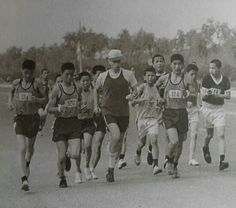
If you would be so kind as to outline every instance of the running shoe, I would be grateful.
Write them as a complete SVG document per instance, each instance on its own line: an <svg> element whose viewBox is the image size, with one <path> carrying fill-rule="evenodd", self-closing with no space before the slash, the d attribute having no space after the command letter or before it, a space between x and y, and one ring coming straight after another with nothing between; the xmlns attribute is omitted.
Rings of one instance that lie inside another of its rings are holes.
<svg viewBox="0 0 236 208"><path fill-rule="evenodd" d="M203 146L203 150L204 158L207 163L211 163L211 156L209 151L209 147L207 146Z"/></svg>
<svg viewBox="0 0 236 208"><path fill-rule="evenodd" d="M162 172L162 170L163 169L159 168L156 164L153 169L153 175L157 175L157 174Z"/></svg>
<svg viewBox="0 0 236 208"><path fill-rule="evenodd" d="M60 177L60 181L59 186L61 188L66 188L67 186L67 182L65 176L61 176L63 177Z"/></svg>
<svg viewBox="0 0 236 208"><path fill-rule="evenodd" d="M219 169L221 171L228 168L229 167L229 163L227 162L220 162Z"/></svg>
<svg viewBox="0 0 236 208"><path fill-rule="evenodd" d="M135 163L138 167L141 163L141 156L137 154L136 153L134 160Z"/></svg>
<svg viewBox="0 0 236 208"><path fill-rule="evenodd" d="M173 168L173 172L172 177L173 178L175 179L180 177L177 167L175 168Z"/></svg>
<svg viewBox="0 0 236 208"><path fill-rule="evenodd" d="M92 176L89 168L86 168L84 169L85 177L86 180L91 180L92 178Z"/></svg>
<svg viewBox="0 0 236 208"><path fill-rule="evenodd" d="M127 164L125 160L124 159L120 159L118 162L118 168L121 169L126 166L127 166Z"/></svg>
<svg viewBox="0 0 236 208"><path fill-rule="evenodd" d="M94 170L89 170L91 171L92 179L94 180L98 179L98 177L95 173Z"/></svg>
<svg viewBox="0 0 236 208"><path fill-rule="evenodd" d="M29 191L29 186L28 181L26 176L23 176L22 179L22 185L21 190L25 191Z"/></svg>
<svg viewBox="0 0 236 208"><path fill-rule="evenodd" d="M114 169L112 168L108 168L107 172L106 177L107 182L114 182Z"/></svg>
<svg viewBox="0 0 236 208"><path fill-rule="evenodd" d="M199 163L194 159L190 159L192 160L189 160L188 164L191 166L199 166Z"/></svg>
<svg viewBox="0 0 236 208"><path fill-rule="evenodd" d="M74 182L77 184L83 183L82 182L82 174L80 172L76 172L75 174L75 178Z"/></svg>

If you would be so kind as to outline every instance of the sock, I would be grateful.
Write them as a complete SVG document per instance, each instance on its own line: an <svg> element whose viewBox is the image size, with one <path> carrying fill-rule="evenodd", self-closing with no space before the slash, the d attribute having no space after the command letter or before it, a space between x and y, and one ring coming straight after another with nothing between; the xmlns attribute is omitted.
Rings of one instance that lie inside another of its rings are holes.
<svg viewBox="0 0 236 208"><path fill-rule="evenodd" d="M137 148L136 153L136 154L140 156L141 154L141 150L138 150Z"/></svg>
<svg viewBox="0 0 236 208"><path fill-rule="evenodd" d="M152 150L152 145L148 145L150 146L148 148L151 153Z"/></svg>
<svg viewBox="0 0 236 208"><path fill-rule="evenodd" d="M30 163L30 161L26 161L26 167L29 167Z"/></svg>
<svg viewBox="0 0 236 208"><path fill-rule="evenodd" d="M120 154L119 157L119 159L124 159L125 155L126 154Z"/></svg>
<svg viewBox="0 0 236 208"><path fill-rule="evenodd" d="M24 176L21 178L22 182L26 180L27 180L27 176Z"/></svg>
<svg viewBox="0 0 236 208"><path fill-rule="evenodd" d="M158 166L158 159L153 159L153 166Z"/></svg>
<svg viewBox="0 0 236 208"><path fill-rule="evenodd" d="M220 162L223 162L225 158L225 155L220 155Z"/></svg>

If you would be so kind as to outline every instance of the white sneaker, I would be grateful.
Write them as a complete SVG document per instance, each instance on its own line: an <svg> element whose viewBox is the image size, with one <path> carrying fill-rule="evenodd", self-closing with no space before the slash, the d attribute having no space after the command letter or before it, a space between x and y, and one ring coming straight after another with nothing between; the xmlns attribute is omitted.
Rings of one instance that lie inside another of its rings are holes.
<svg viewBox="0 0 236 208"><path fill-rule="evenodd" d="M162 172L162 169L155 165L153 169L153 175L155 175Z"/></svg>
<svg viewBox="0 0 236 208"><path fill-rule="evenodd" d="M140 155L136 154L134 160L135 164L138 166L139 166L141 162L141 158Z"/></svg>
<svg viewBox="0 0 236 208"><path fill-rule="evenodd" d="M192 160L189 160L188 164L191 166L199 166L199 163L194 159L190 159Z"/></svg>
<svg viewBox="0 0 236 208"><path fill-rule="evenodd" d="M121 169L126 166L127 166L127 164L124 159L120 159L118 162L118 168Z"/></svg>
<svg viewBox="0 0 236 208"><path fill-rule="evenodd" d="M77 184L83 183L82 182L82 174L80 172L76 172L75 174L75 178L74 182Z"/></svg>
<svg viewBox="0 0 236 208"><path fill-rule="evenodd" d="M91 171L92 179L94 180L98 179L98 176L93 172L95 171Z"/></svg>
<svg viewBox="0 0 236 208"><path fill-rule="evenodd" d="M85 177L86 180L91 180L92 178L92 176L89 168L86 168L84 169Z"/></svg>

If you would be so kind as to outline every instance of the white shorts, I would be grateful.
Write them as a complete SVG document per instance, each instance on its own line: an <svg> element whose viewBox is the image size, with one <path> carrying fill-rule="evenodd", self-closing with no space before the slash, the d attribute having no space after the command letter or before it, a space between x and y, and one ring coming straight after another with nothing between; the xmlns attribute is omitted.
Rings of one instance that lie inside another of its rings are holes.
<svg viewBox="0 0 236 208"><path fill-rule="evenodd" d="M200 110L201 113L204 119L206 129L207 128L211 128L225 126L226 124L225 119L225 115L226 115L224 110L221 106L214 108L210 108L203 106L202 106Z"/></svg>
<svg viewBox="0 0 236 208"><path fill-rule="evenodd" d="M154 118L145 118L147 119L143 119L137 120L138 135L140 139L141 138L142 138L146 136L147 135L158 135L158 132L159 120Z"/></svg>
<svg viewBox="0 0 236 208"><path fill-rule="evenodd" d="M199 121L199 108L195 106L196 107L194 107L187 109L188 113L188 117L189 123L193 123L194 122L198 123Z"/></svg>

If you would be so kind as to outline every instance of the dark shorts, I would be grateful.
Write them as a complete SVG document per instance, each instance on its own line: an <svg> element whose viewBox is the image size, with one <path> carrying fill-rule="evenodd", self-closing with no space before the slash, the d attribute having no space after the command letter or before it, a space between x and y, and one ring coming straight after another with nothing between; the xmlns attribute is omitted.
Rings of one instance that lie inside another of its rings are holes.
<svg viewBox="0 0 236 208"><path fill-rule="evenodd" d="M91 135L93 135L95 131L96 127L95 128L94 120L92 119L79 119L79 121L81 124L81 134L87 133ZM83 138L82 135L81 138Z"/></svg>
<svg viewBox="0 0 236 208"><path fill-rule="evenodd" d="M100 115L94 115L94 120L96 127L96 131L99 131L104 133L105 135L106 131L106 124L103 116L101 115L103 114L98 114Z"/></svg>
<svg viewBox="0 0 236 208"><path fill-rule="evenodd" d="M168 129L172 128L176 128L179 133L186 133L188 130L188 114L186 109L165 109L163 112L162 116L164 124L165 124L165 128Z"/></svg>
<svg viewBox="0 0 236 208"><path fill-rule="evenodd" d="M68 141L66 140L81 138L81 124L77 117L66 118L58 117L60 118L56 118L54 125L53 138L51 139L55 142L60 141Z"/></svg>
<svg viewBox="0 0 236 208"><path fill-rule="evenodd" d="M14 123L15 131L16 135L23 135L29 138L31 138L36 136L38 132L40 123L40 116L37 114L33 114L35 115L17 115L14 119Z"/></svg>
<svg viewBox="0 0 236 208"><path fill-rule="evenodd" d="M116 123L118 126L120 130L120 132L124 133L127 129L129 124L129 116L118 116L120 117L109 115L104 115L104 118L107 124L114 123Z"/></svg>

